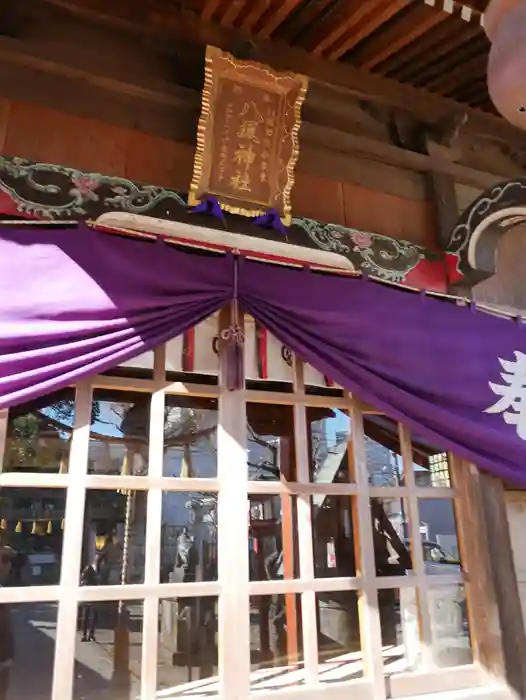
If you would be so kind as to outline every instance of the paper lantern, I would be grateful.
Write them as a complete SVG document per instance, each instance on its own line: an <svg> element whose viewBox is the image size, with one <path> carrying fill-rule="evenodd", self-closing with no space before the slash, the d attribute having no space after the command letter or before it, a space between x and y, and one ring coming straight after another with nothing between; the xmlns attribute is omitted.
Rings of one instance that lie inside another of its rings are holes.
<svg viewBox="0 0 526 700"><path fill-rule="evenodd" d="M490 49L487 76L488 91L495 107L506 120L520 128L526 129L526 0L491 0L484 16L484 25L486 33L492 44Z"/></svg>
<svg viewBox="0 0 526 700"><path fill-rule="evenodd" d="M6 530L7 528L7 523L5 519L1 519L0 524L0 530Z"/></svg>
<svg viewBox="0 0 526 700"><path fill-rule="evenodd" d="M18 521L15 530L15 532L18 534L22 533L23 529L22 522L20 521Z"/></svg>

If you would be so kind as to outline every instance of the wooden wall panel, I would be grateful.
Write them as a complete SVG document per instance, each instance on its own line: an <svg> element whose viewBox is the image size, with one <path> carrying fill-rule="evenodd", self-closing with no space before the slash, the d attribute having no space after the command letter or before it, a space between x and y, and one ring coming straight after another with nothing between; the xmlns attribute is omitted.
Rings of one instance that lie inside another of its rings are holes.
<svg viewBox="0 0 526 700"><path fill-rule="evenodd" d="M9 116L10 108L10 103L8 100L0 98L0 154L5 153L5 146L7 134Z"/></svg>
<svg viewBox="0 0 526 700"><path fill-rule="evenodd" d="M11 103L5 148L6 154L19 156L32 160L54 163L89 171L94 171L109 175L124 175L130 130L89 119L73 116L54 110L16 101Z"/></svg>
<svg viewBox="0 0 526 700"><path fill-rule="evenodd" d="M345 226L360 229L413 242L431 248L435 248L434 219L434 213L432 203L425 201L418 201L346 183L343 186L345 215Z"/></svg>
<svg viewBox="0 0 526 700"><path fill-rule="evenodd" d="M339 225L345 225L345 220L342 183L299 172L297 172L295 185L292 191L292 210L293 216L301 216Z"/></svg>
<svg viewBox="0 0 526 700"><path fill-rule="evenodd" d="M193 163L193 149L190 145L179 143L148 134L132 131L129 142L126 161L126 177L136 181L153 184L182 191L188 191L192 175Z"/></svg>
<svg viewBox="0 0 526 700"><path fill-rule="evenodd" d="M126 127L114 125L17 100L12 101L0 100L0 147L5 154L42 162L54 163L87 171L124 177L141 182L187 191L191 178L193 162L193 146ZM356 183L362 171L353 160L351 164L354 182L345 182L341 172L333 173L329 167L323 177L300 169L296 172L296 184L292 192L293 215L311 218L338 225L344 225L411 241L430 247L434 246L433 206L423 199L421 190L416 187L414 198L372 188L373 180L382 185L382 178L365 178L368 187ZM379 176L382 171L382 164L375 164ZM372 165L367 172L373 175ZM318 157L323 160L323 150Z"/></svg>

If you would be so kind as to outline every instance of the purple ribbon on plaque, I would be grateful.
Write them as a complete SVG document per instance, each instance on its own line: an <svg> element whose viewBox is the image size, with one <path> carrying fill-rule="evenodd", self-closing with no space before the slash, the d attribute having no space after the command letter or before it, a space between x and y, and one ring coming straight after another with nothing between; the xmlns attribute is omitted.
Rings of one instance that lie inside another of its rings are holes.
<svg viewBox="0 0 526 700"><path fill-rule="evenodd" d="M256 225L266 230L276 230L286 237L288 234L288 229L284 226L278 213L274 208L273 208L252 220L252 224Z"/></svg>
<svg viewBox="0 0 526 700"><path fill-rule="evenodd" d="M190 213L197 214L205 214L220 219L226 225L224 214L216 197L208 194L198 205L190 208Z"/></svg>

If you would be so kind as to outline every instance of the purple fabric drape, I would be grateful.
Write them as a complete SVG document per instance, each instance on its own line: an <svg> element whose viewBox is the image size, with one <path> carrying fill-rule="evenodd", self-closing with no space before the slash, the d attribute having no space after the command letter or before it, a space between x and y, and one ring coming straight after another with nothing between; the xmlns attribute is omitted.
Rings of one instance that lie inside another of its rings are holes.
<svg viewBox="0 0 526 700"><path fill-rule="evenodd" d="M520 323L495 317L447 302L392 288L361 278L334 276L241 260L239 274L240 301L246 310L281 341L314 367L367 402L408 425L420 436L473 462L510 482L526 487L526 328Z"/></svg>
<svg viewBox="0 0 526 700"><path fill-rule="evenodd" d="M14 227L0 229L0 409L48 394L93 373L100 372L167 341L195 325L227 303L237 290L242 307L281 341L318 370L395 419L405 422L421 437L470 460L517 485L526 487L526 326L366 280L293 269L240 259L236 275L233 257L182 252L162 242L145 242L98 232L82 225L76 228L61 229Z"/></svg>
<svg viewBox="0 0 526 700"><path fill-rule="evenodd" d="M161 242L147 242L109 235L81 226L63 229L16 227L0 229L0 408L16 404L56 390L88 375L105 370L175 337L216 311L231 298L233 287L233 259L229 256L206 256L183 252Z"/></svg>

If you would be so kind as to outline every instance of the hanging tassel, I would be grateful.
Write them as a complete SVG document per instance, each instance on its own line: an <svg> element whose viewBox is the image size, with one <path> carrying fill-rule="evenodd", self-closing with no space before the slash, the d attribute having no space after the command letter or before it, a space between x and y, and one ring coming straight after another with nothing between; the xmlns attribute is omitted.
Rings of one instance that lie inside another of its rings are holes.
<svg viewBox="0 0 526 700"><path fill-rule="evenodd" d="M49 521L47 526L47 530L46 531L48 535L51 535L53 531L53 528L52 521Z"/></svg>
<svg viewBox="0 0 526 700"><path fill-rule="evenodd" d="M244 386L244 366L243 357L244 335L240 320L241 320L238 299L238 257L234 258L234 292L231 304L230 317L231 321L229 327L220 332L220 338L223 343L224 351L222 355L224 359L223 372L225 386L228 391L241 390Z"/></svg>
<svg viewBox="0 0 526 700"><path fill-rule="evenodd" d="M15 532L18 534L22 533L23 529L22 522L20 521L18 521L15 530Z"/></svg>
<svg viewBox="0 0 526 700"><path fill-rule="evenodd" d="M6 519L1 519L0 524L0 530L1 530L5 531L7 528L7 524Z"/></svg>
<svg viewBox="0 0 526 700"><path fill-rule="evenodd" d="M287 237L288 231L286 227L284 226L278 213L274 208L272 208L260 216L259 216L252 220L252 224L260 227L266 230L276 230L284 236Z"/></svg>
<svg viewBox="0 0 526 700"><path fill-rule="evenodd" d="M208 195L198 204L189 209L189 213L194 214L202 214L210 216L222 221L222 222L226 229L226 223L224 215L220 205L216 197L211 195Z"/></svg>

